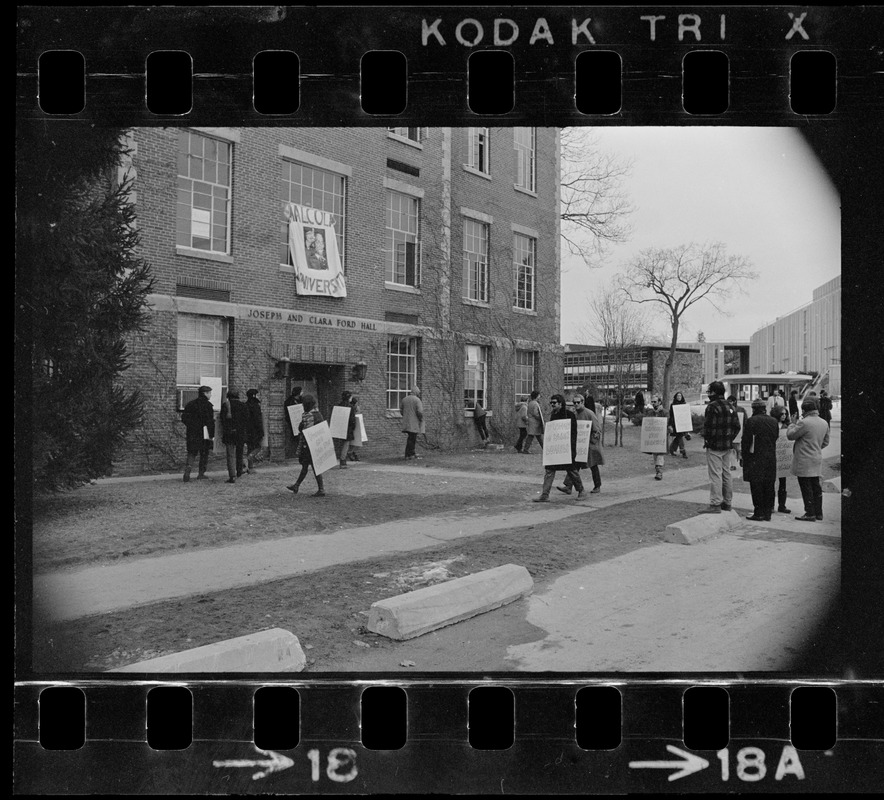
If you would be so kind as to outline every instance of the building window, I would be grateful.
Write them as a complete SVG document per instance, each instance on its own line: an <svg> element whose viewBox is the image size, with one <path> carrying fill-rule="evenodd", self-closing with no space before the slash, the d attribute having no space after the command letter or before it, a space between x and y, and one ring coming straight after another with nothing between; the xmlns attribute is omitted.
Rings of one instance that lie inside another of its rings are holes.
<svg viewBox="0 0 884 800"><path fill-rule="evenodd" d="M469 159L468 163L471 168L486 174L490 174L489 143L489 128L485 127L472 127L468 129L469 133Z"/></svg>
<svg viewBox="0 0 884 800"><path fill-rule="evenodd" d="M281 196L283 212L288 202L331 213L335 218L336 236L342 267L345 263L346 181L344 176L309 165L283 159L281 166ZM288 234L288 223L282 215L280 263L292 265Z"/></svg>
<svg viewBox="0 0 884 800"><path fill-rule="evenodd" d="M417 385L417 339L403 336L392 336L388 339L387 352L387 410L398 410L402 399L409 394L411 388Z"/></svg>
<svg viewBox="0 0 884 800"><path fill-rule="evenodd" d="M472 408L476 400L488 409L487 378L487 370L488 348L483 346L475 345L466 345L465 350L464 395L464 408Z"/></svg>
<svg viewBox="0 0 884 800"><path fill-rule="evenodd" d="M515 373L514 377L515 395L516 402L522 396L528 397L536 385L535 373L536 369L537 353L533 351L519 350L515 350ZM573 366L570 370L572 374L578 371Z"/></svg>
<svg viewBox="0 0 884 800"><path fill-rule="evenodd" d="M386 262L386 280L392 283L416 287L420 284L419 199L401 193L389 190L387 191L385 258Z"/></svg>
<svg viewBox="0 0 884 800"><path fill-rule="evenodd" d="M535 310L535 275L536 239L515 232L513 242L514 266L514 295L513 304L515 308L526 310Z"/></svg>
<svg viewBox="0 0 884 800"><path fill-rule="evenodd" d="M176 223L176 245L219 253L229 253L231 161L231 144L186 130L180 130L178 134L178 185Z"/></svg>
<svg viewBox="0 0 884 800"><path fill-rule="evenodd" d="M420 127L387 127L389 132L417 143L421 142L423 138L423 129Z"/></svg>
<svg viewBox="0 0 884 800"><path fill-rule="evenodd" d="M515 185L520 188L531 192L535 191L535 151L536 143L534 127L515 127L514 132L514 145L516 156L516 178Z"/></svg>
<svg viewBox="0 0 884 800"><path fill-rule="evenodd" d="M177 384L179 409L196 397L203 378L210 377L221 378L224 390L228 383L228 322L225 318L186 314L179 314L177 324Z"/></svg>
<svg viewBox="0 0 884 800"><path fill-rule="evenodd" d="M464 298L481 302L488 302L488 237L489 225L465 217L464 222L463 294Z"/></svg>

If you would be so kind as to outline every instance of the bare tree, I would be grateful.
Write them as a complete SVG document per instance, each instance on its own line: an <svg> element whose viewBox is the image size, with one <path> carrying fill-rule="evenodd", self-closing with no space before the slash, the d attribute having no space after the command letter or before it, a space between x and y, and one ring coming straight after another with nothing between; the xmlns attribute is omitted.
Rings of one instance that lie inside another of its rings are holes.
<svg viewBox="0 0 884 800"><path fill-rule="evenodd" d="M609 286L596 294L588 301L589 315L587 331L594 340L600 342L604 349L607 365L607 386L615 385L615 425L614 444L623 446L622 425L622 407L626 386L626 376L633 371L643 342L648 332L645 317L636 307L624 304L620 293L615 286ZM603 437L605 424L603 415Z"/></svg>
<svg viewBox="0 0 884 800"><path fill-rule="evenodd" d="M601 267L611 245L627 241L632 232L627 218L634 208L622 192L621 184L631 171L632 163L602 152L591 129L570 127L561 130L561 236L572 254L580 257L590 268Z"/></svg>
<svg viewBox="0 0 884 800"><path fill-rule="evenodd" d="M618 286L630 300L636 303L656 303L667 319L671 331L670 348L664 370L662 399L664 407L668 407L671 369L674 363L680 324L684 313L699 301L706 300L722 314L728 315L720 304L731 296L735 290L743 291L741 283L758 277L750 262L743 256L727 255L723 243L699 244L692 243L669 248L653 248L644 250L627 264L624 271L618 278Z"/></svg>

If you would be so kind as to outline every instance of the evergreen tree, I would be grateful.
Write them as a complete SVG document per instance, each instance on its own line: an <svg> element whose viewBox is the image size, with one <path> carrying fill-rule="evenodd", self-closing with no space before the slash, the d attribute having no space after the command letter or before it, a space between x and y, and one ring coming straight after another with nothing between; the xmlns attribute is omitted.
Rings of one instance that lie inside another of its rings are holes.
<svg viewBox="0 0 884 800"><path fill-rule="evenodd" d="M23 121L17 123L16 169L17 215L16 247L17 343L19 359L29 365L31 451L35 486L44 490L71 487L109 473L116 450L128 432L141 423L143 410L140 392L123 390L118 381L128 365L127 334L141 329L146 319L146 297L153 287L148 265L135 254L139 241L133 208L128 199L130 182L116 180L124 151L124 130L74 122Z"/></svg>

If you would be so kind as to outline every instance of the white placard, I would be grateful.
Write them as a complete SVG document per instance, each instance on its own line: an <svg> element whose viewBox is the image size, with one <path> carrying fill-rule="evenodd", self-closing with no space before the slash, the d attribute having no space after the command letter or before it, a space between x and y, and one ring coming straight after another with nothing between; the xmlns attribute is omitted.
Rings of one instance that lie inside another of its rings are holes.
<svg viewBox="0 0 884 800"><path fill-rule="evenodd" d="M549 421L546 425L543 437L543 466L563 465L573 463L571 443L571 419Z"/></svg>
<svg viewBox="0 0 884 800"><path fill-rule="evenodd" d="M743 431L743 427L745 415L738 412L736 412L740 425L740 428L733 440L734 445L741 443L742 439Z"/></svg>
<svg viewBox="0 0 884 800"><path fill-rule="evenodd" d="M298 436L298 429L303 417L304 409L303 404L295 404L287 407L294 435Z"/></svg>
<svg viewBox="0 0 884 800"><path fill-rule="evenodd" d="M356 417L359 426L360 436L355 439L351 444L351 446L362 446L362 444L368 441L363 415L360 412Z"/></svg>
<svg viewBox="0 0 884 800"><path fill-rule="evenodd" d="M676 404L670 406L673 414L676 433L692 432L693 428L690 406L686 404Z"/></svg>
<svg viewBox="0 0 884 800"><path fill-rule="evenodd" d="M645 417L642 421L640 444L640 448L641 452L655 454L667 452L667 434L668 420L664 417Z"/></svg>
<svg viewBox="0 0 884 800"><path fill-rule="evenodd" d="M209 386L212 390L210 399L213 409L216 413L219 413L221 408L222 378L218 377L200 377L200 385Z"/></svg>
<svg viewBox="0 0 884 800"><path fill-rule="evenodd" d="M333 406L330 425L331 434L333 438L342 439L347 439L347 430L351 408L348 406Z"/></svg>
<svg viewBox="0 0 884 800"><path fill-rule="evenodd" d="M309 447L314 469L316 475L320 475L338 465L338 462L330 430L326 421L302 429L306 445Z"/></svg>
<svg viewBox="0 0 884 800"><path fill-rule="evenodd" d="M592 420L579 420L578 418L577 423L576 462L588 463L589 459L589 449L592 426Z"/></svg>

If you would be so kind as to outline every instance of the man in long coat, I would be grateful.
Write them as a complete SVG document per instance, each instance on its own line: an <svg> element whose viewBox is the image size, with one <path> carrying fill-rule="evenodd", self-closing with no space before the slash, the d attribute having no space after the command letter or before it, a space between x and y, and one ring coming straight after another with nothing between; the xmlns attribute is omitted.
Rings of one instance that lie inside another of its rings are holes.
<svg viewBox="0 0 884 800"><path fill-rule="evenodd" d="M555 478L556 471L563 470L567 472L568 481L578 490L577 501L587 498L579 471L580 465L576 460L577 424L575 415L565 407L564 397L559 394L555 394L550 397L550 404L551 408L550 421L565 420L570 420L571 425L570 448L571 458L569 462L559 464L545 465L545 475L541 493L538 498L534 498L533 502L549 502L549 494Z"/></svg>
<svg viewBox="0 0 884 800"><path fill-rule="evenodd" d="M587 398L578 392L571 396L574 407L573 413L576 419L592 422L588 464L578 463L578 469L590 467L594 486L590 493L599 493L601 488L601 480L598 465L604 464L604 457L599 447L600 437L600 424L598 418L587 403ZM570 476L566 475L563 486L555 488L566 494L571 494L572 484Z"/></svg>
<svg viewBox="0 0 884 800"><path fill-rule="evenodd" d="M539 390L533 390L530 395L530 399L527 406L526 430L527 432L526 439L521 451L524 454L529 454L532 440L536 438L542 450L543 447L544 420L539 402L540 394Z"/></svg>
<svg viewBox="0 0 884 800"><path fill-rule="evenodd" d="M749 482L753 505L753 514L746 518L755 521L770 521L775 497L777 469L776 445L779 434L779 424L774 418L766 413L766 402L759 398L752 401L752 416L745 421L741 446L741 451L743 466L743 479Z"/></svg>
<svg viewBox="0 0 884 800"><path fill-rule="evenodd" d="M419 458L416 454L415 450L417 435L422 432L424 419L422 403L420 398L421 390L417 387L413 387L410 394L403 398L400 405L402 431L407 435L406 447L404 456L406 460Z"/></svg>
<svg viewBox="0 0 884 800"><path fill-rule="evenodd" d="M244 468L243 457L247 431L248 412L244 403L240 400L239 392L232 388L227 391L227 396L222 405L220 416L222 424L222 441L225 445L228 474L228 483L235 483L235 479L243 474Z"/></svg>
<svg viewBox="0 0 884 800"><path fill-rule="evenodd" d="M182 422L186 427L186 439L187 455L183 481L189 482L193 463L198 456L198 479L205 479L205 474L208 462L208 456L215 433L214 409L210 399L212 388L204 385L199 387L197 398L187 403L182 412Z"/></svg>
<svg viewBox="0 0 884 800"><path fill-rule="evenodd" d="M257 389L252 388L247 391L246 407L247 411L246 444L248 449L247 453L247 470L250 475L255 471L254 465L265 435L262 409Z"/></svg>
<svg viewBox="0 0 884 800"><path fill-rule="evenodd" d="M801 521L822 521L822 492L820 481L822 462L822 450L829 444L829 425L819 416L818 401L814 398L806 398L801 405L803 416L801 420L790 425L786 432L787 438L795 442L793 451L792 474L797 476L806 514L795 519Z"/></svg>

